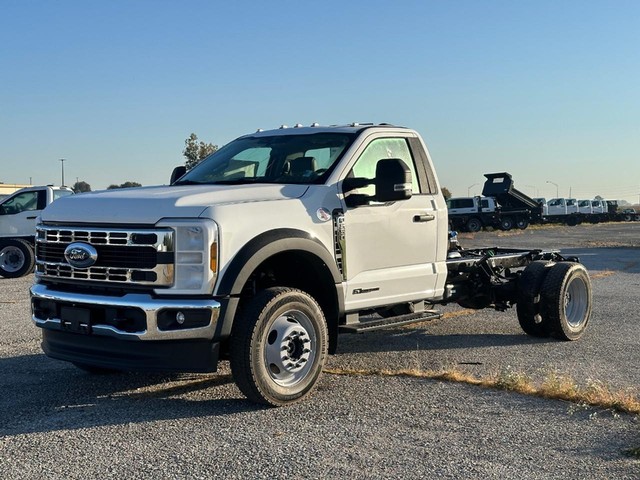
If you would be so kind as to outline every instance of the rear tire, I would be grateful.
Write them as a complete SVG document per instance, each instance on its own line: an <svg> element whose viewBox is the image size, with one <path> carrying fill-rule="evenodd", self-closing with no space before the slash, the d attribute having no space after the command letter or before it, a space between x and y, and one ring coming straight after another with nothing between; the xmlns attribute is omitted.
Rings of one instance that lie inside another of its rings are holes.
<svg viewBox="0 0 640 480"><path fill-rule="evenodd" d="M575 216L569 216L571 217L567 218L566 223L568 226L577 226L578 222L578 218Z"/></svg>
<svg viewBox="0 0 640 480"><path fill-rule="evenodd" d="M519 322L521 327L526 334L536 337L546 337L548 334L544 327L544 321L540 311L540 291L547 274L553 264L547 261L535 261L528 265L518 280L518 291L516 309Z"/></svg>
<svg viewBox="0 0 640 480"><path fill-rule="evenodd" d="M526 229L529 225L529 220L523 217L520 217L516 219L516 227L521 230L522 230Z"/></svg>
<svg viewBox="0 0 640 480"><path fill-rule="evenodd" d="M500 226L501 230L506 231L507 231L511 230L514 226L514 221L512 217L505 217L500 220Z"/></svg>
<svg viewBox="0 0 640 480"><path fill-rule="evenodd" d="M0 276L8 278L16 278L21 277L33 271L35 263L35 255L30 243L22 239L8 239L0 241Z"/></svg>
<svg viewBox="0 0 640 480"><path fill-rule="evenodd" d="M590 318L592 302L592 291L590 279L587 270L582 264L570 262L559 262L553 266L547 275L543 283L540 294L540 307L546 333L558 339L571 341L579 339L583 335Z"/></svg>
<svg viewBox="0 0 640 480"><path fill-rule="evenodd" d="M259 292L248 304L239 318L235 320L230 341L231 350L231 368L234 381L249 400L272 406L284 406L300 400L309 394L320 376L327 354L328 336L325 318L320 307L314 299L303 291L281 287L274 287Z"/></svg>

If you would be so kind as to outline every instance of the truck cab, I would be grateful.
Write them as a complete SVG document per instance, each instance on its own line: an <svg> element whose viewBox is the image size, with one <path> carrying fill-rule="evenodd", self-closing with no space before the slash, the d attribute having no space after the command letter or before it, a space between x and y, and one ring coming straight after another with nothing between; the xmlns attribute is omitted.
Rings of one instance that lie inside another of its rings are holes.
<svg viewBox="0 0 640 480"><path fill-rule="evenodd" d="M43 349L51 357L68 360L88 370L216 371L218 358L230 358L246 394L277 405L304 394L319 372L327 349L335 351L339 327L357 328L359 316L376 311L424 311L424 304L439 301L444 297L448 240L447 210L428 151L416 131L388 125L354 124L340 127L300 126L261 131L237 138L188 172L178 168L171 185L96 192L60 199L43 212L37 231L36 282L32 288L33 322L43 330ZM272 395L256 392L244 370L247 360L233 359L234 352L245 352L253 334L238 331L260 322L260 315L244 318L250 312L272 311L287 315L268 318L277 346L267 348L268 370L263 372ZM280 348L294 352L285 357ZM282 312L276 305L288 305Z"/></svg>
<svg viewBox="0 0 640 480"><path fill-rule="evenodd" d="M447 200L447 206L449 214L465 214L482 212L485 213L495 212L496 208L496 203L494 198L476 196L474 197L467 197L451 198Z"/></svg>
<svg viewBox="0 0 640 480"><path fill-rule="evenodd" d="M73 194L73 190L67 187L37 186L23 188L4 199L0 201L0 276L14 278L28 273L33 269L34 253L34 242L37 217L47 206L57 199Z"/></svg>
<svg viewBox="0 0 640 480"><path fill-rule="evenodd" d="M543 217L550 215L549 214L549 209L548 204L546 198L542 197L533 198L533 200L537 202L541 207L542 209L541 213Z"/></svg>
<svg viewBox="0 0 640 480"><path fill-rule="evenodd" d="M552 198L547 203L547 207L548 215L552 216L557 215L567 215L568 213L567 204L565 198Z"/></svg>
<svg viewBox="0 0 640 480"><path fill-rule="evenodd" d="M595 213L593 209L592 202L591 200L579 200L577 201L578 207L578 213L589 215Z"/></svg>
<svg viewBox="0 0 640 480"><path fill-rule="evenodd" d="M606 201L602 200L595 200L595 199L591 201L592 210L594 214L604 214L608 213L608 209L607 206Z"/></svg>
<svg viewBox="0 0 640 480"><path fill-rule="evenodd" d="M565 200L567 210L567 214L571 214L578 213L578 203L576 199L574 198L569 198Z"/></svg>

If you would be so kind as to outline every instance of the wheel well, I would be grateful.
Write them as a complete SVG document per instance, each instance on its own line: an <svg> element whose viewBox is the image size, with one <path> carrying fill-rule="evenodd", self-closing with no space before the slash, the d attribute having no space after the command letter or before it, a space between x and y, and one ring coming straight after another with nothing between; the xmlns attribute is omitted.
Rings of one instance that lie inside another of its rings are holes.
<svg viewBox="0 0 640 480"><path fill-rule="evenodd" d="M244 301L252 297L258 292L267 288L277 286L296 288L304 291L313 297L319 304L325 316L329 333L329 352L334 354L337 342L337 335L340 312L338 294L332 273L324 262L312 253L300 250L295 250L278 253L268 258L259 265L252 273L242 289L240 304L241 309Z"/></svg>

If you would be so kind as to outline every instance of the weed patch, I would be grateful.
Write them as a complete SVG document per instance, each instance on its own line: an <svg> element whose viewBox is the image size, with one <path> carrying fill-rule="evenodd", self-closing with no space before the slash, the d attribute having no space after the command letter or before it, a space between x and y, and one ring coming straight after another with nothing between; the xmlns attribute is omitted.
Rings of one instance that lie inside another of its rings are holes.
<svg viewBox="0 0 640 480"><path fill-rule="evenodd" d="M324 373L338 375L367 376L398 377L420 378L462 383L487 388L502 390L549 399L568 401L574 403L609 409L613 411L632 414L640 414L640 399L630 391L624 390L613 390L602 382L593 381L582 387L569 377L554 373L549 374L540 384L534 381L524 373L508 370L495 375L480 377L475 376L455 368L440 371L413 369L390 370L386 369L353 369L325 368Z"/></svg>

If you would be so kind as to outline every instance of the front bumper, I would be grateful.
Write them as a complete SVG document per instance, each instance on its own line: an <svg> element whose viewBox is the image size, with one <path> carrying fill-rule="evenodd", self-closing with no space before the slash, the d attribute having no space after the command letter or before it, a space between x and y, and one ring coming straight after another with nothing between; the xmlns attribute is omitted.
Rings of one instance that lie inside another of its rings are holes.
<svg viewBox="0 0 640 480"><path fill-rule="evenodd" d="M221 306L220 302L213 299L186 299L156 298L144 293L132 293L121 296L105 296L54 290L43 284L34 284L31 289L32 321L43 330L43 350L50 357L86 365L125 370L198 372L215 371L219 352L219 342L214 337ZM198 320L196 328L190 328L188 321L183 324L167 322L167 317L175 316L176 312L181 312L188 320L191 315Z"/></svg>

